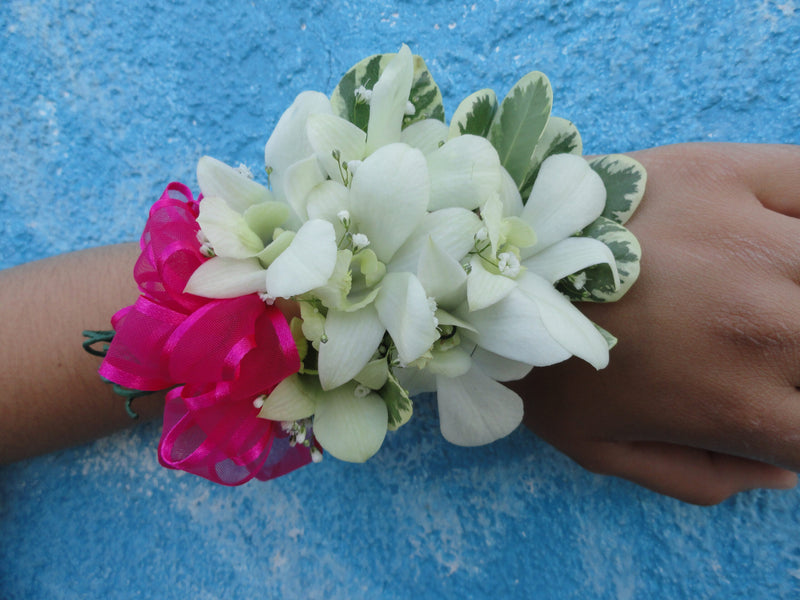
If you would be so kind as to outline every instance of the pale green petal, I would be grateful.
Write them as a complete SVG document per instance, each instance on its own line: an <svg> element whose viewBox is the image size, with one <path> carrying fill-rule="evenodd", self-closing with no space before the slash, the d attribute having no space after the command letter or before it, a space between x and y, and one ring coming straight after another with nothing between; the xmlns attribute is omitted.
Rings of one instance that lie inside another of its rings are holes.
<svg viewBox="0 0 800 600"><path fill-rule="evenodd" d="M424 119L411 124L402 131L400 141L420 150L426 155L438 149L448 139L448 126L438 119Z"/></svg>
<svg viewBox="0 0 800 600"><path fill-rule="evenodd" d="M457 206L471 210L481 207L490 195L495 194L501 190L501 167L496 151L489 141L484 138L472 135L463 135L450 140L444 145L427 156L431 184L430 201L430 210Z"/></svg>
<svg viewBox="0 0 800 600"><path fill-rule="evenodd" d="M381 343L385 330L374 307L369 305L355 312L344 312L332 309L328 312L325 323L325 334L328 340L320 345L318 366L320 382L324 390L333 389L353 379L367 364Z"/></svg>
<svg viewBox="0 0 800 600"><path fill-rule="evenodd" d="M388 273L381 282L381 290L375 300L375 307L382 322L397 347L400 361L405 364L409 364L426 352L438 337L433 314L424 289L418 279L410 273Z"/></svg>
<svg viewBox="0 0 800 600"><path fill-rule="evenodd" d="M507 296L517 285L515 280L500 274L492 273L486 270L482 259L478 256L473 256L470 262L471 270L467 278L467 296L470 311L476 311L492 306Z"/></svg>
<svg viewBox="0 0 800 600"><path fill-rule="evenodd" d="M244 175L237 170L214 158L205 155L198 161L197 170L197 178L200 189L204 197L222 197L230 207L239 213L243 212L251 205L272 200L271 194L265 187Z"/></svg>
<svg viewBox="0 0 800 600"><path fill-rule="evenodd" d="M233 258L247 258L255 256L264 248L261 238L250 228L242 215L229 207L224 199L217 197L207 197L200 203L199 214L197 221L213 248L216 255Z"/></svg>
<svg viewBox="0 0 800 600"><path fill-rule="evenodd" d="M309 117L307 125L307 134L314 151L330 178L343 184L341 164L353 160L362 160L366 153L366 134L360 128L346 120L332 114L316 114ZM338 151L339 157L338 162L333 155L334 151Z"/></svg>
<svg viewBox="0 0 800 600"><path fill-rule="evenodd" d="M532 226L537 236L537 244L523 251L522 257L525 258L559 241L576 233L594 221L603 212L606 196L603 182L582 157L568 154L561 154L548 157L542 165L528 201L524 208L521 217Z"/></svg>
<svg viewBox="0 0 800 600"><path fill-rule="evenodd" d="M486 228L489 241L491 245L492 255L496 255L498 251L498 247L500 242L503 206L498 194L491 194L488 199L481 209L481 217Z"/></svg>
<svg viewBox="0 0 800 600"><path fill-rule="evenodd" d="M199 296L211 298L234 298L256 292L264 292L266 288L265 271L260 265L257 259L236 259L220 257L215 257L203 263L193 273L186 285L185 292Z"/></svg>
<svg viewBox="0 0 800 600"><path fill-rule="evenodd" d="M333 456L341 460L351 462L364 462L376 453L382 444L386 434L388 423L388 413L386 405L378 394L372 393L360 397L355 394L356 384L348 384L322 394L318 399L313 424L314 435L323 448Z"/></svg>
<svg viewBox="0 0 800 600"><path fill-rule="evenodd" d="M389 371L386 357L382 357L367 363L364 367L353 379L357 382L374 390L380 390L386 383L389 376Z"/></svg>
<svg viewBox="0 0 800 600"><path fill-rule="evenodd" d="M370 241L370 247L376 254L381 262L388 263L397 250L417 227L425 215L428 204L429 190L428 174L424 156L420 151L399 143L380 148L363 162L354 176L350 196L350 211L355 231L367 235Z"/></svg>
<svg viewBox="0 0 800 600"><path fill-rule="evenodd" d="M443 351L435 350L432 354L433 356L426 366L427 370L434 374L449 377L459 377L468 372L472 364L472 360L469 354L460 347L456 347Z"/></svg>
<svg viewBox="0 0 800 600"><path fill-rule="evenodd" d="M291 165L298 161L306 158L314 152L306 133L306 123L310 114L321 113L332 113L330 101L324 94L312 91L307 91L299 94L291 105L281 116L265 146L265 164L268 170L272 171L270 176L273 190L281 189L277 184L285 170Z"/></svg>
<svg viewBox="0 0 800 600"><path fill-rule="evenodd" d="M330 223L320 220L312 220L305 223L299 230L289 246L266 270L266 286L268 294L274 297L290 298L325 284L332 273L336 263L337 253L334 229Z"/></svg>
<svg viewBox="0 0 800 600"><path fill-rule="evenodd" d="M417 276L427 295L436 299L438 305L447 307L460 305L466 291L467 274L461 264L446 253L429 237L424 246L420 258Z"/></svg>
<svg viewBox="0 0 800 600"><path fill-rule="evenodd" d="M316 404L315 399L320 395L321 391L318 385L314 383L312 377L302 377L297 374L292 374L279 383L266 399L258 415L261 418L277 421L294 421L311 417L315 411Z"/></svg>
<svg viewBox="0 0 800 600"><path fill-rule="evenodd" d="M257 255L257 257L261 265L265 268L269 266L280 254L287 249L296 235L294 231L284 230Z"/></svg>
<svg viewBox="0 0 800 600"><path fill-rule="evenodd" d="M350 266L352 258L352 252L349 250L339 250L337 253L337 260L333 271L327 282L323 285L313 289L312 294L322 302L325 307L332 308L341 308L347 304L346 298L351 289L352 279L350 271Z"/></svg>
<svg viewBox="0 0 800 600"><path fill-rule="evenodd" d="M249 228L258 235L261 240L266 243L272 240L274 229L284 224L291 214L288 206L280 202L270 201L253 205L244 211L243 216Z"/></svg>
<svg viewBox="0 0 800 600"><path fill-rule="evenodd" d="M450 313L438 307L435 312L435 316L440 326L450 325L458 328L462 328L474 332L478 331L469 323L456 317Z"/></svg>
<svg viewBox="0 0 800 600"><path fill-rule="evenodd" d="M576 237L571 237L554 244L541 252L521 262L525 267L553 284L564 277L578 272L588 267L603 263L608 264L612 271L615 285L619 286L619 277L614 256L611 250L604 243L592 238Z"/></svg>
<svg viewBox="0 0 800 600"><path fill-rule="evenodd" d="M523 402L517 394L503 385L495 381L478 369L473 368L460 377L453 378L437 376L437 397L441 432L445 439L454 444L462 446L476 446L490 443L508 435L516 429L521 422L523 415Z"/></svg>
<svg viewBox="0 0 800 600"><path fill-rule="evenodd" d="M529 364L517 361L498 355L476 345L472 351L471 355L474 365L494 380L502 382L509 381L515 381L523 378L529 374L533 367Z"/></svg>
<svg viewBox="0 0 800 600"><path fill-rule="evenodd" d="M449 208L426 214L417 228L394 256L391 263L387 265L387 270L396 272L403 271L416 272L419 262L420 255L428 238L432 239L434 243L453 259L459 261L474 247L475 235L483 225L479 217L471 211L460 208Z"/></svg>
<svg viewBox="0 0 800 600"><path fill-rule="evenodd" d="M555 340L544 324L537 303L521 292L517 287L502 300L488 308L474 312L458 311L457 316L467 321L476 329L477 333L466 330L460 331L464 337L475 342L480 346L498 355L535 366L545 366L561 362L569 357L570 353Z"/></svg>
<svg viewBox="0 0 800 600"><path fill-rule="evenodd" d="M523 248L531 246L536 243L536 235L531 226L519 217L510 216L503 219L501 226L501 231L507 243L519 248Z"/></svg>
<svg viewBox="0 0 800 600"><path fill-rule="evenodd" d="M419 369L415 367L409 367L407 368L394 368L393 372L401 385L406 389L411 396L423 393L436 392L436 376L428 371Z"/></svg>
<svg viewBox="0 0 800 600"><path fill-rule="evenodd" d="M402 124L409 98L414 73L413 59L410 49L404 44L396 55L386 67L373 88L370 104L370 113L367 131L367 147L369 152L373 152L382 146L400 141Z"/></svg>
<svg viewBox="0 0 800 600"><path fill-rule="evenodd" d="M553 338L570 353L590 363L598 370L607 366L609 358L608 345L605 339L590 320L583 315L573 304L544 279L532 273L525 273L518 279L519 291L534 300L538 306L544 326Z"/></svg>
<svg viewBox="0 0 800 600"><path fill-rule="evenodd" d="M284 180L284 187L285 199L301 219L307 219L306 207L310 191L327 179L320 166L316 156L312 155L305 159L298 161L287 168Z"/></svg>

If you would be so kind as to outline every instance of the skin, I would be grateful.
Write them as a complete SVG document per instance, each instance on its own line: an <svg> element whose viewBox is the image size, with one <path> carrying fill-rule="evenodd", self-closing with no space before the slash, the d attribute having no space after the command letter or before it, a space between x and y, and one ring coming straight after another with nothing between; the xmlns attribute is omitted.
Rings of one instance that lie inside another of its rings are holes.
<svg viewBox="0 0 800 600"><path fill-rule="evenodd" d="M621 302L607 305L580 305L590 318L616 335L621 342L612 350L610 366L600 372L576 359L534 371L527 379L511 384L526 400L526 426L591 471L626 478L660 493L698 504L715 504L740 491L755 488L789 488L796 485L800 459L800 218L800 147L700 144L657 148L631 154L648 169L648 187L641 206L627 225L639 238L643 248L642 276ZM116 310L135 301L137 293L131 274L139 246L128 244L63 255L0 272L0 313L3 317L0 376L4 417L0 422L0 462L10 462L95 438L131 424L120 399L95 375L100 359L82 352L80 332L86 328L103 328ZM145 419L159 415L164 397L155 396L135 401L135 408ZM52 319L33 318L29 315L59 315Z"/></svg>
<svg viewBox="0 0 800 600"><path fill-rule="evenodd" d="M513 385L526 401L525 425L592 472L623 477L653 490L696 504L715 504L740 491L755 488L794 488L800 468L800 235L800 147L714 144L685 144L632 153L648 169L647 189L641 205L627 225L642 244L642 275L622 301L607 305L581 305L586 315L619 338L608 367L600 372L576 358L552 367L537 369L526 379Z"/></svg>

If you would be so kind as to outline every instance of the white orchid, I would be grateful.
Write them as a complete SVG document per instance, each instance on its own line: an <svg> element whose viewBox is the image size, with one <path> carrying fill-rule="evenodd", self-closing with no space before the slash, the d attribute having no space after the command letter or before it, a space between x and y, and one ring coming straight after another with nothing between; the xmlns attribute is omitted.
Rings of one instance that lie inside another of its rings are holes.
<svg viewBox="0 0 800 600"><path fill-rule="evenodd" d="M313 432L324 448L342 460L364 461L378 450L388 429L402 425L410 416L409 392L437 391L441 429L446 439L460 445L483 445L511 433L522 420L522 400L499 382L523 378L532 367L549 365L575 355L602 369L608 361L608 344L600 332L553 284L596 264L609 265L615 286L619 281L614 254L604 242L588 237L572 237L600 217L606 205L606 189L595 171L579 156L558 153L542 161L526 204L485 130L476 136L424 113L418 96L439 94L435 85L424 94L415 91L417 60L404 45L396 55L372 57L353 68L348 85L341 83L331 99L317 92L303 92L281 117L264 150L271 192L239 171L205 156L198 165L198 180L204 197L198 218L205 248L214 255L193 274L186 291L208 297L233 297L256 292L269 301L282 297L299 301L301 317L295 324L304 368L284 381L260 404L260 417L297 423L313 417ZM470 113L458 108L459 127L469 125ZM525 174L526 160L514 162L514 175ZM372 89L360 86L379 70ZM483 100L479 92L469 99L477 105Z"/></svg>

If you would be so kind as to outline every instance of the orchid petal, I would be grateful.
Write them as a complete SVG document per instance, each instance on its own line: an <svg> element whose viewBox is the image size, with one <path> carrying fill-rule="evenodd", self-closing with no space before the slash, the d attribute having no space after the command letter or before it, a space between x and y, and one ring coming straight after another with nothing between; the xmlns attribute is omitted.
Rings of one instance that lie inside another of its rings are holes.
<svg viewBox="0 0 800 600"><path fill-rule="evenodd" d="M426 241L429 237L438 247L455 260L459 261L474 247L475 235L482 227L482 223L479 217L471 211L461 208L448 208L429 213L424 216L418 227L401 247L387 266L388 271L404 271L415 272L419 263L419 258Z"/></svg>
<svg viewBox="0 0 800 600"><path fill-rule="evenodd" d="M202 156L198 162L197 169L197 178L200 189L204 197L221 197L235 211L242 213L252 205L272 200L270 192L262 185L245 176L241 172L218 160L208 156Z"/></svg>
<svg viewBox="0 0 800 600"><path fill-rule="evenodd" d="M249 228L264 242L272 240L274 229L284 224L290 215L289 207L281 202L269 201L253 205L244 211L243 216Z"/></svg>
<svg viewBox="0 0 800 600"><path fill-rule="evenodd" d="M608 344L603 336L589 319L582 314L572 303L544 279L532 273L525 273L518 279L519 291L532 299L537 304L544 326L555 341L572 354L586 361L597 369L601 369L608 365L609 357Z"/></svg>
<svg viewBox="0 0 800 600"><path fill-rule="evenodd" d="M429 237L422 251L417 272L417 276L427 295L436 299L437 304L445 306L455 306L462 301L466 288L467 275L461 264L446 253Z"/></svg>
<svg viewBox="0 0 800 600"><path fill-rule="evenodd" d="M605 205L606 193L602 180L582 157L569 154L551 155L543 162L527 203L522 212L521 217L532 226L537 235L537 244L523 251L522 257L526 258L543 249L578 232L591 223L602 213Z"/></svg>
<svg viewBox="0 0 800 600"><path fill-rule="evenodd" d="M354 176L350 193L351 216L356 230L368 236L373 250L381 262L388 263L399 247L403 244L426 214L429 192L428 174L424 156L420 151L399 143L380 148L363 162Z"/></svg>
<svg viewBox="0 0 800 600"><path fill-rule="evenodd" d="M522 212L524 205L516 184L510 174L504 168L501 172L501 184L499 196L503 205L503 217L515 216L519 216Z"/></svg>
<svg viewBox="0 0 800 600"><path fill-rule="evenodd" d="M427 156L431 184L430 199L430 210L456 206L472 210L483 205L487 197L498 192L501 187L501 168L499 159L496 151L489 141L482 137L471 135L462 135L451 140Z"/></svg>
<svg viewBox="0 0 800 600"><path fill-rule="evenodd" d="M309 117L307 125L307 134L314 151L330 178L340 183L345 183L342 178L342 164L352 160L363 160L366 150L366 136L365 132L352 123L333 114L316 114ZM333 155L336 150L339 155L339 160L335 159Z"/></svg>
<svg viewBox="0 0 800 600"><path fill-rule="evenodd" d="M385 68L373 88L370 104L370 113L367 131L367 151L372 152L383 146L399 141L403 122L411 88L414 68L412 54L407 45L403 44L400 50Z"/></svg>
<svg viewBox="0 0 800 600"><path fill-rule="evenodd" d="M309 219L323 219L333 224L336 231L337 240L346 232L338 216L344 210L349 210L349 190L342 184L332 180L328 180L313 188L309 193L307 198L306 209Z"/></svg>
<svg viewBox="0 0 800 600"><path fill-rule="evenodd" d="M268 170L272 171L273 184L275 184L274 176L282 174L288 167L298 161L306 158L313 153L313 149L306 133L306 123L310 115L317 113L332 113L330 101L324 94L312 91L306 91L299 94L291 105L281 116L265 146L265 164ZM278 186L273 185L273 190Z"/></svg>
<svg viewBox="0 0 800 600"><path fill-rule="evenodd" d="M242 260L238 259L219 257L215 257L200 265L191 276L184 291L187 293L210 298L234 298L252 293L264 292L266 288L264 278L265 272L256 258Z"/></svg>
<svg viewBox="0 0 800 600"><path fill-rule="evenodd" d="M378 394L370 393L362 396L355 393L356 384L352 383L337 388L320 395L318 399L313 424L314 435L325 450L338 459L351 462L364 462L376 453L382 444L386 434L388 423L388 413L386 405Z"/></svg>
<svg viewBox="0 0 800 600"><path fill-rule="evenodd" d="M431 360L426 364L426 369L437 376L454 377L460 377L470 370L472 363L470 355L459 347L455 347L444 351L433 351Z"/></svg>
<svg viewBox="0 0 800 600"><path fill-rule="evenodd" d="M261 418L277 421L294 421L310 417L314 414L316 406L315 398L319 396L319 387L311 377L302 377L297 374L292 374L279 383L267 397L258 415Z"/></svg>
<svg viewBox="0 0 800 600"><path fill-rule="evenodd" d="M345 312L331 309L328 313L325 322L325 334L328 340L320 345L318 366L320 381L324 390L333 389L349 381L360 372L370 360L382 341L385 330L373 305L368 305L355 312Z"/></svg>
<svg viewBox="0 0 800 600"><path fill-rule="evenodd" d="M312 189L326 180L325 176L316 157L312 155L293 164L286 169L284 180L284 191L286 200L298 216L302 219L307 219L306 207L309 195Z"/></svg>
<svg viewBox="0 0 800 600"><path fill-rule="evenodd" d="M542 277L550 283L554 283L564 277L578 272L588 267L600 264L608 264L612 271L615 285L619 287L619 278L615 258L609 247L601 241L586 237L570 237L556 243L535 255L525 260L522 264L532 272Z"/></svg>
<svg viewBox="0 0 800 600"><path fill-rule="evenodd" d="M508 435L518 427L523 417L523 402L516 393L491 378L478 369L473 368L463 375L456 378L437 376L437 392L440 426L443 437L453 444L464 446L476 446L490 443Z"/></svg>
<svg viewBox="0 0 800 600"><path fill-rule="evenodd" d="M498 355L478 346L477 345L471 353L472 360L475 365L488 376L497 381L503 382L508 381L515 381L523 378L529 374L533 367L529 364L517 361Z"/></svg>
<svg viewBox="0 0 800 600"><path fill-rule="evenodd" d="M402 368L404 367L393 368L393 372L401 386L407 390L410 396L412 396L423 393L435 392L437 388L435 375L427 370L414 367Z"/></svg>
<svg viewBox="0 0 800 600"><path fill-rule="evenodd" d="M416 277L409 273L389 273L383 279L380 292L375 299L375 307L381 320L396 346L401 363L409 364L426 352L438 337L432 309L422 285Z"/></svg>
<svg viewBox="0 0 800 600"><path fill-rule="evenodd" d="M503 299L490 307L479 311L469 312L462 309L457 315L472 324L478 333L461 330L463 336L488 350L501 356L536 366L545 366L557 363L569 358L570 353L556 341L544 324L537 303L521 292L517 287Z"/></svg>
<svg viewBox="0 0 800 600"><path fill-rule="evenodd" d="M471 270L467 278L467 297L470 311L476 311L490 307L504 298L515 289L517 285L515 280L501 274L491 273L485 269L482 258L478 256L473 256L470 262Z"/></svg>
<svg viewBox="0 0 800 600"><path fill-rule="evenodd" d="M262 240L248 225L244 217L238 212L230 208L226 201L219 197L205 197L200 205L197 221L203 233L208 239L217 255L232 258L247 258L252 257L259 253L264 247Z"/></svg>
<svg viewBox="0 0 800 600"><path fill-rule="evenodd" d="M436 150L447 140L449 130L448 126L438 119L423 119L412 124L402 130L400 141L420 150L427 155Z"/></svg>
<svg viewBox="0 0 800 600"><path fill-rule="evenodd" d="M301 227L287 249L276 258L266 271L266 289L270 296L288 298L303 293L325 284L332 273L336 263L337 253L334 229L330 223L320 220L310 220Z"/></svg>

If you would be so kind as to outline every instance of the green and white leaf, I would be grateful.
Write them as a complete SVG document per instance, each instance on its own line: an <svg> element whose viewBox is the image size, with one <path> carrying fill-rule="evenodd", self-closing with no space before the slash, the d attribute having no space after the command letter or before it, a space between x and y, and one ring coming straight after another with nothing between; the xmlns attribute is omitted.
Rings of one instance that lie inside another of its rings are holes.
<svg viewBox="0 0 800 600"><path fill-rule="evenodd" d="M388 429L393 431L406 424L413 414L413 404L406 389L399 383L397 379L390 370L387 379L379 394L383 399L386 405L388 414Z"/></svg>
<svg viewBox="0 0 800 600"><path fill-rule="evenodd" d="M498 152L501 163L513 178L519 188L524 184L531 169L531 157L547 125L551 111L553 95L549 81L543 73L531 72L514 85L502 102L493 119L488 138Z"/></svg>
<svg viewBox="0 0 800 600"><path fill-rule="evenodd" d="M460 135L469 134L487 137L498 107L497 97L494 91L487 88L475 92L462 101L452 117L449 129L449 137L452 138Z"/></svg>
<svg viewBox="0 0 800 600"><path fill-rule="evenodd" d="M590 166L602 179L607 191L606 205L603 216L624 225L638 206L644 193L647 177L645 168L637 161L627 156L616 154L601 156L590 161Z"/></svg>
<svg viewBox="0 0 800 600"><path fill-rule="evenodd" d="M610 302L618 300L628 291L638 277L640 270L641 247L637 239L626 227L602 216L582 231L581 235L599 240L609 247L615 259L619 280L619 286L615 287L612 269L606 264L595 265L578 274L560 280L556 287L573 301Z"/></svg>
<svg viewBox="0 0 800 600"><path fill-rule="evenodd" d="M521 197L527 200L540 167L546 158L554 154L569 154L582 155L582 141L579 133L573 122L552 115L531 157L531 168L520 190Z"/></svg>
<svg viewBox="0 0 800 600"><path fill-rule="evenodd" d="M394 58L395 53L370 56L364 59L351 68L342 78L331 96L331 102L334 112L366 131L369 120L369 104L356 101L355 91L362 86L369 90L373 89L386 65ZM415 108L415 113L404 118L404 126L428 118L444 121L444 110L441 93L422 58L416 54L413 58L414 64L414 72L409 99Z"/></svg>
<svg viewBox="0 0 800 600"><path fill-rule="evenodd" d="M606 330L595 323L593 323L595 327L601 334L605 339L608 345L608 349L610 350L618 343L618 338Z"/></svg>

